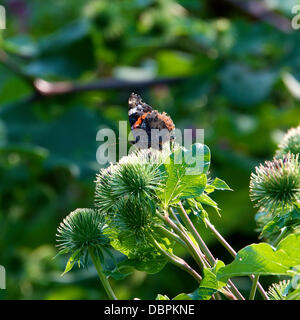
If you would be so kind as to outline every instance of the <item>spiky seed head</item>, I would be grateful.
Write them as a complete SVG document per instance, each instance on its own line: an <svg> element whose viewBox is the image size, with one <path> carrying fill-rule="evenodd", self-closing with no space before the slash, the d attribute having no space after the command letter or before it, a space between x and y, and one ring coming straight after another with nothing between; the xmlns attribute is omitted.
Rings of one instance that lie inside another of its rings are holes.
<svg viewBox="0 0 300 320"><path fill-rule="evenodd" d="M154 222L153 216L151 212L151 209L149 205L140 206L137 202L129 200L122 200L118 205L118 207L113 218L113 223L117 229L121 232L128 232L136 235L136 238L138 238L144 234L145 232L149 231Z"/></svg>
<svg viewBox="0 0 300 320"><path fill-rule="evenodd" d="M96 175L96 179L95 184L96 182L95 199L95 205L99 208L101 212L106 213L110 212L111 209L115 206L117 199L113 191L112 184L114 175L118 168L118 164L111 164L108 168L100 170L99 174Z"/></svg>
<svg viewBox="0 0 300 320"><path fill-rule="evenodd" d="M160 189L165 178L165 174L160 168L164 156L156 150L148 149L150 150L145 150L137 151L128 156L122 158L118 164L111 165L109 168L101 170L96 179L95 206L105 213L109 213L112 212L114 208L119 207L119 204L128 199L138 202L142 206L145 201L148 202L148 199L155 197L155 193Z"/></svg>
<svg viewBox="0 0 300 320"><path fill-rule="evenodd" d="M58 248L60 253L69 253L73 254L76 253L75 259L84 266L86 263L88 249L92 248L95 252L99 252L103 248L107 248L109 245L109 238L104 233L106 227L104 217L95 210L84 208L78 208L67 216L60 224L57 230L57 235Z"/></svg>
<svg viewBox="0 0 300 320"><path fill-rule="evenodd" d="M295 154L295 155L300 153L300 126L299 126L295 128L291 128L285 135L282 140L276 153L275 157L277 158L281 158L285 156L286 154L290 153Z"/></svg>
<svg viewBox="0 0 300 320"><path fill-rule="evenodd" d="M273 283L269 288L267 294L270 300L284 300L288 293L290 285L290 280L284 280L277 283Z"/></svg>
<svg viewBox="0 0 300 320"><path fill-rule="evenodd" d="M295 202L298 202L300 198L300 165L298 161L298 155L288 154L282 159L273 159L273 161L267 161L256 168L256 172L251 174L250 185L250 197L252 201L256 202L256 206L275 212L276 209L285 210L291 208Z"/></svg>

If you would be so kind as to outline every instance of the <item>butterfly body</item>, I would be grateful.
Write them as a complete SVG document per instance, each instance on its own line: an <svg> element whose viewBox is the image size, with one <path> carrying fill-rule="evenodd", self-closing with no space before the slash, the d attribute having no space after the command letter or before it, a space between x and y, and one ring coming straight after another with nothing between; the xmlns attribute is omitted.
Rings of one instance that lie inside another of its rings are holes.
<svg viewBox="0 0 300 320"><path fill-rule="evenodd" d="M172 140L173 139L171 134L175 127L172 120L165 112L161 113L154 109L149 105L142 101L141 97L139 95L132 93L129 98L128 105L128 111L129 121L133 134L135 129L141 129L145 131L147 135L148 139L147 148L151 147L151 136L152 132L151 129L155 129L160 130L166 129L169 134L167 137L160 138L159 145L160 150L161 146L165 141L168 138ZM131 143L136 144L139 140L138 138Z"/></svg>

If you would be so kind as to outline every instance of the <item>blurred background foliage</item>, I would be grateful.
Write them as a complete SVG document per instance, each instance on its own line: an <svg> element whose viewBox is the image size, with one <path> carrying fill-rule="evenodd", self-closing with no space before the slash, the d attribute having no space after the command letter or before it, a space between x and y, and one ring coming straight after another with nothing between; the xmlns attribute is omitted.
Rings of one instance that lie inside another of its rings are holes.
<svg viewBox="0 0 300 320"><path fill-rule="evenodd" d="M292 30L290 24L292 17L291 8L300 1L288 0L243 1L173 0L54 0L8 0L1 2L7 13L7 29L1 31L0 50L0 264L5 266L7 273L7 290L0 290L0 299L102 299L106 297L92 266L88 270L76 269L60 278L67 257L52 258L58 253L55 247L55 235L58 224L69 212L79 207L92 207L93 203L95 174L100 167L96 161L96 133L101 128L108 127L118 131L118 120L127 120L127 98L132 91L140 93L146 102L171 116L178 128L205 128L205 144L210 147L212 154L211 177L217 176L226 181L235 192L220 192L213 196L222 210L220 218L211 211L211 219L236 250L258 240L254 218L255 210L249 200L249 177L255 166L261 162L272 157L279 141L287 129L299 125L300 113L300 31ZM111 281L121 299L153 299L158 292L172 297L181 292L192 292L196 285L190 277L168 264L163 271L154 275L136 272L121 282ZM232 260L206 231L202 225L198 226L214 253L226 263ZM249 291L251 281L243 278L235 280L241 291ZM252 9L265 7L268 14L259 19ZM266 287L274 278L262 282Z"/></svg>

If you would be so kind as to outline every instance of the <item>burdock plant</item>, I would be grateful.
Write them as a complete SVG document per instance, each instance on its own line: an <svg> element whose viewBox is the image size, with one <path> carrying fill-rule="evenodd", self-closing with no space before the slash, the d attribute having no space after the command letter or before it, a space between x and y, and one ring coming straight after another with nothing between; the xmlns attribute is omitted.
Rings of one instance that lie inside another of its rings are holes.
<svg viewBox="0 0 300 320"><path fill-rule="evenodd" d="M286 133L278 147L278 149L276 152L276 158L283 158L286 154L290 153L295 154L295 155L300 153L300 126L299 126L295 128L292 128Z"/></svg>
<svg viewBox="0 0 300 320"><path fill-rule="evenodd" d="M284 212L293 207L300 199L300 166L298 161L299 155L288 154L282 159L277 159L275 157L272 161L268 161L256 168L256 172L251 174L250 187L250 196L252 200L256 202L256 206L274 212L277 210Z"/></svg>
<svg viewBox="0 0 300 320"><path fill-rule="evenodd" d="M298 219L300 184L300 176L298 155L289 154L282 158L267 162L256 169L251 178L250 186L252 198L260 208L260 215L264 210L272 213L263 228L279 231L279 235L272 243L272 247L267 243L248 245L237 253L211 222L207 208L212 207L218 214L221 210L211 196L217 190L231 190L227 184L220 179L209 177L210 151L206 145L196 143L187 149L176 145L171 149L154 150L150 148L146 150L137 150L109 167L100 170L96 177L94 209L77 209L64 220L58 229L59 251L71 255L65 271L69 271L75 263L86 266L90 257L96 268L99 276L110 299L117 299L108 282L107 275L120 279L126 276L123 271L125 267L151 273L158 273L168 261L189 274L196 287L195 291L189 294L181 293L173 299L203 300L214 299L244 300L245 298L230 278L237 276L249 276L252 282L249 299L255 299L257 288L264 299L271 299L258 281L259 276L277 274L287 276L294 276L293 267L300 262L300 235L291 233L285 238L284 220L272 220L274 216L278 217L279 211L296 209L291 214L292 219ZM212 254L199 231L199 224L209 230L234 259L230 264L226 265ZM106 252L112 256L116 251L122 253L126 260L120 261L113 259L114 265L104 271ZM181 247L181 252L189 255L193 263L173 251L175 245ZM156 299L169 299L165 296L158 295ZM283 253L285 258L284 263L280 263ZM191 162L194 156L197 161ZM299 249L293 251L292 246Z"/></svg>
<svg viewBox="0 0 300 320"><path fill-rule="evenodd" d="M118 164L112 164L106 169L102 169L96 178L95 206L101 210L101 212L106 213L112 212L114 207L120 207L120 203L126 200L131 200L132 203L150 202L155 196L157 191L161 186L165 178L164 173L159 169L163 161L164 154L154 149L148 150L137 151L128 156L122 158Z"/></svg>
<svg viewBox="0 0 300 320"><path fill-rule="evenodd" d="M299 234L300 214L300 166L299 162L300 142L300 126L289 130L280 143L272 161L267 161L256 168L255 173L252 173L250 183L250 197L256 204L259 209L256 218L260 232L260 237L271 243L273 247L281 248L282 244L287 244L289 239L300 238ZM299 293L296 289L288 296L288 290L293 291L289 281L284 280L278 283L274 283L269 289L268 294L269 299L274 300L285 300L290 299L295 300L299 299ZM291 243L292 249L286 249L290 252L286 255L294 255L298 260L300 257L297 253L300 247L300 243ZM282 263L282 257L277 261ZM290 270L291 274L294 272Z"/></svg>
<svg viewBox="0 0 300 320"><path fill-rule="evenodd" d="M95 205L105 217L108 225L107 233L110 237L112 246L117 250L127 255L130 260L134 262L136 269L150 273L157 272L162 269L168 260L183 268L188 268L185 263L176 258L172 253L173 241L161 235L161 230L163 223L159 218L156 213L159 201L158 194L161 193L165 185L167 174L162 166L168 154L167 150L160 151L153 149L139 150L123 158L116 164L112 164L108 169L101 170L96 179ZM193 277L198 277L197 272L192 272Z"/></svg>
<svg viewBox="0 0 300 320"><path fill-rule="evenodd" d="M270 298L270 300L285 300L286 297L291 286L290 284L290 280L283 280L278 283L274 283L270 286L268 291L268 295Z"/></svg>
<svg viewBox="0 0 300 320"><path fill-rule="evenodd" d="M79 208L69 214L63 221L58 228L57 233L57 238L59 254L70 254L70 257L66 266L64 273L70 271L76 262L80 268L80 266L86 267L88 262L88 256L89 254L95 266L101 281L109 298L116 299L116 298L111 288L107 278L103 271L104 257L104 253L109 249L110 241L108 237L104 234L106 226L105 221L103 216L93 209Z"/></svg>

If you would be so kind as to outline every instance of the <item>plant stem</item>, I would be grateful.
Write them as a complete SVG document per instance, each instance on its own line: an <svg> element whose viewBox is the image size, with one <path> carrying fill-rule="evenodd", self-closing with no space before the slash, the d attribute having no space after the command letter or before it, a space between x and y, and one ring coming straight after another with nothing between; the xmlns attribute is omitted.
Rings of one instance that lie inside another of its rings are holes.
<svg viewBox="0 0 300 320"><path fill-rule="evenodd" d="M252 275L251 277L253 281L251 291L250 293L249 300L254 300L255 295L257 286L260 285L258 281L259 281L259 275L254 276ZM277 238L273 241L272 245L275 246L277 246L280 241L282 240L285 235L287 231L287 227L283 227L281 230L281 231ZM263 297L266 299L269 299L267 295L264 293Z"/></svg>
<svg viewBox="0 0 300 320"><path fill-rule="evenodd" d="M280 233L277 238L273 241L272 245L275 246L279 245L278 244L283 238L287 232L287 227L283 227L280 232Z"/></svg>
<svg viewBox="0 0 300 320"><path fill-rule="evenodd" d="M191 252L198 256L201 261L202 267L208 267L210 266L205 255L201 250L198 245L195 239L191 237L192 235L188 233L188 232L185 228L180 222L176 215L173 211L171 207L170 209L169 209L176 222L174 226L178 226L177 230L178 234L183 235L184 239L188 245L191 249ZM167 219L169 223L175 223L168 217Z"/></svg>
<svg viewBox="0 0 300 320"><path fill-rule="evenodd" d="M108 280L106 275L103 273L103 269L100 261L98 257L94 254L93 250L89 248L89 250L88 250L93 263L94 264L101 282L106 292L109 299L112 300L118 300L113 291Z"/></svg>
<svg viewBox="0 0 300 320"><path fill-rule="evenodd" d="M189 252L190 252L194 259L197 263L201 270L203 267L203 262L199 257L194 251L190 250L190 248L183 239L176 234L171 231L160 225L159 225L155 227L160 231L160 232L171 239L172 239L178 243Z"/></svg>
<svg viewBox="0 0 300 320"><path fill-rule="evenodd" d="M204 219L206 224L219 241L230 254L235 258L237 254L236 252L230 245L216 229L210 222L208 219ZM269 300L269 299L261 284L257 281L257 286L262 296L265 300ZM255 281L255 276L253 275L251 275L249 276L252 281Z"/></svg>
<svg viewBox="0 0 300 320"><path fill-rule="evenodd" d="M156 227L158 230L160 232L166 236L180 244L181 244L181 246L188 250L190 250L189 249L185 242L176 234L166 228L161 225L157 225Z"/></svg>
<svg viewBox="0 0 300 320"><path fill-rule="evenodd" d="M210 222L206 217L205 219L205 223L216 237L218 241L222 244L224 248L226 248L229 253L234 257L235 257L237 253L236 252L223 237Z"/></svg>
<svg viewBox="0 0 300 320"><path fill-rule="evenodd" d="M183 270L187 272L194 277L194 278L199 284L202 279L202 277L192 268L189 265L186 261L179 257L163 249L160 245L155 239L152 234L148 234L148 236L152 243L168 260L175 265Z"/></svg>
<svg viewBox="0 0 300 320"><path fill-rule="evenodd" d="M205 260L204 256L201 252L192 241L187 234L184 229L182 229L173 222L168 216L167 212L165 212L165 215L161 215L158 211L157 215L175 231L179 237L183 240L187 247L189 252L197 263L200 269L202 270L205 265Z"/></svg>
<svg viewBox="0 0 300 320"><path fill-rule="evenodd" d="M259 275L255 275L254 279L252 283L251 291L250 293L249 300L254 300L256 291L259 278Z"/></svg>
<svg viewBox="0 0 300 320"><path fill-rule="evenodd" d="M181 202L179 202L180 210L179 214L188 229L196 240L200 248L204 253L207 257L209 261L212 266L216 263L216 260L206 245L204 241L199 234L197 230L189 218ZM231 280L228 281L234 294L238 299L243 300L245 299L239 291L235 286Z"/></svg>
<svg viewBox="0 0 300 320"><path fill-rule="evenodd" d="M180 210L179 214L180 216L187 228L191 233L197 242L200 248L203 252L207 258L211 265L214 265L216 261L212 254L201 237L193 224L189 218L181 202L179 203L180 207Z"/></svg>

